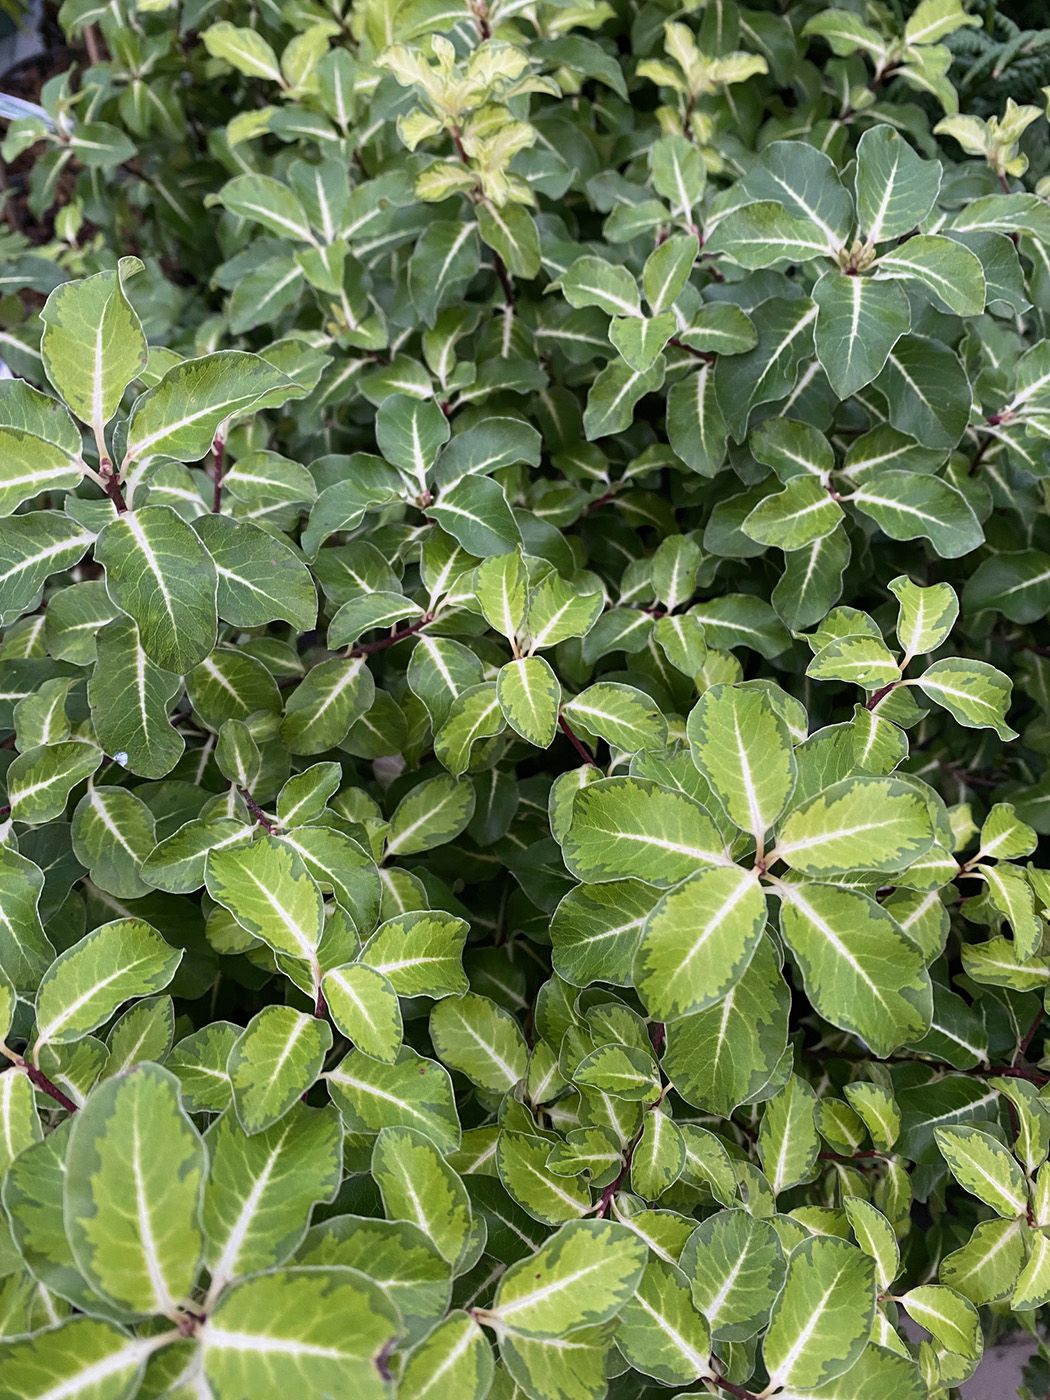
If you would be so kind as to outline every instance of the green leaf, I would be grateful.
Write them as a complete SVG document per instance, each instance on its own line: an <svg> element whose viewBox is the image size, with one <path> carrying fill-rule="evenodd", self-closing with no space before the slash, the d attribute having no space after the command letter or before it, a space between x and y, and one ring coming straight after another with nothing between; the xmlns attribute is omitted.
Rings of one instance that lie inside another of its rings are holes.
<svg viewBox="0 0 1050 1400"><path fill-rule="evenodd" d="M44 877L39 867L6 844L0 847L0 906L4 910L0 922L0 966L9 985L20 995L26 996L34 994L41 978L54 959L54 950L44 930L39 911L40 898L44 887Z"/></svg>
<svg viewBox="0 0 1050 1400"><path fill-rule="evenodd" d="M868 896L857 891L818 884L781 885L781 931L801 970L809 999L829 1021L860 1036L880 1056L889 1055L901 1045L921 1037L929 1027L931 1016L931 989L922 953L902 932L892 915Z"/></svg>
<svg viewBox="0 0 1050 1400"><path fill-rule="evenodd" d="M169 506L148 506L116 517L101 533L95 547L95 558L105 568L107 592L118 608L135 622L142 649L158 668L183 674L205 658L216 644L216 573L212 559L192 529Z"/></svg>
<svg viewBox="0 0 1050 1400"><path fill-rule="evenodd" d="M583 789L574 800L570 828L563 844L563 855L569 870L581 880L596 883L634 877L662 887L673 884L704 867L729 864L719 833L703 806L682 793L673 792L647 780L619 777L598 781Z"/></svg>
<svg viewBox="0 0 1050 1400"><path fill-rule="evenodd" d="M875 244L903 236L922 224L936 202L942 180L942 170L938 162L921 159L892 125L879 123L866 130L858 141L855 187L859 228L866 241Z"/></svg>
<svg viewBox="0 0 1050 1400"><path fill-rule="evenodd" d="M332 1200L341 1181L343 1146L341 1124L333 1108L311 1109L297 1103L277 1124L252 1136L245 1132L235 1116L225 1113L211 1128L205 1138L210 1164L203 1206L205 1238L204 1262L211 1276L210 1294L216 1298L229 1282L285 1262L294 1253L305 1235L314 1205Z"/></svg>
<svg viewBox="0 0 1050 1400"><path fill-rule="evenodd" d="M507 1093L525 1077L528 1061L528 1046L513 1016L488 998L469 993L460 997L450 997L438 1002L430 1015L430 1031L436 1053L447 1066L457 1070L481 1088L495 1094Z"/></svg>
<svg viewBox="0 0 1050 1400"><path fill-rule="evenodd" d="M979 1360L983 1349L979 1316L971 1302L950 1288L936 1285L924 1285L910 1290L901 1299L901 1304L913 1320L932 1334L936 1341L948 1350L973 1361Z"/></svg>
<svg viewBox="0 0 1050 1400"><path fill-rule="evenodd" d="M823 538L836 529L842 518L842 509L823 484L808 476L800 476L790 481L784 491L766 497L757 504L740 526L748 537L764 545L771 545L786 551L798 550Z"/></svg>
<svg viewBox="0 0 1050 1400"><path fill-rule="evenodd" d="M782 262L801 263L820 257L833 257L835 244L823 230L805 215L796 214L779 202L772 200L762 200L733 211L717 224L712 235L705 243L705 251L726 256L741 266L752 269L769 267Z"/></svg>
<svg viewBox="0 0 1050 1400"><path fill-rule="evenodd" d="M889 591L898 599L899 607L897 629L898 642L909 657L933 652L946 640L957 620L959 611L958 599L953 588L947 584L935 584L929 587L920 587L904 574L889 582Z"/></svg>
<svg viewBox="0 0 1050 1400"><path fill-rule="evenodd" d="M963 367L953 352L937 342L913 334L901 338L890 352L886 365L874 385L886 401L889 419L893 426L928 448L949 451L959 442L968 422L972 397Z"/></svg>
<svg viewBox="0 0 1050 1400"><path fill-rule="evenodd" d="M227 1066L237 1118L247 1134L254 1134L265 1131L281 1121L318 1078L325 1057L332 1044L332 1033L328 1023L285 1006L269 1005L253 1017L230 1051Z"/></svg>
<svg viewBox="0 0 1050 1400"><path fill-rule="evenodd" d="M386 977L364 963L342 965L325 973L321 985L333 1021L338 1029L367 1055L388 1062L395 1061L402 1042L402 1019L397 995Z"/></svg>
<svg viewBox="0 0 1050 1400"><path fill-rule="evenodd" d="M422 1132L406 1127L385 1127L377 1135L372 1154L372 1171L389 1219L408 1219L423 1231L449 1263L456 1265L472 1245L472 1212L469 1198L460 1177L449 1165L434 1142Z"/></svg>
<svg viewBox="0 0 1050 1400"><path fill-rule="evenodd" d="M12 819L22 822L40 824L54 820L64 812L70 794L74 787L95 772L102 761L102 753L94 744L81 740L71 739L60 743L39 745L19 754L7 770L8 800Z"/></svg>
<svg viewBox="0 0 1050 1400"><path fill-rule="evenodd" d="M707 1319L714 1341L739 1342L755 1336L764 1324L784 1282L785 1264L782 1247L772 1223L740 1209L720 1211L708 1217L690 1234L681 1255L681 1267L689 1279L694 1303Z"/></svg>
<svg viewBox="0 0 1050 1400"><path fill-rule="evenodd" d="M723 1000L709 1010L671 1023L667 1029L667 1045L662 1068L686 1102L726 1117L739 1105L760 1096L777 1068L788 1041L788 992L776 954L769 940L760 940L745 971Z"/></svg>
<svg viewBox="0 0 1050 1400"><path fill-rule="evenodd" d="M168 370L159 383L137 399L128 421L125 462L143 463L161 454L187 463L201 459L210 448L215 435L226 420L253 405L266 394L288 383L287 378L261 357L241 351L226 350L185 361Z"/></svg>
<svg viewBox="0 0 1050 1400"><path fill-rule="evenodd" d="M816 285L812 294L819 309L814 332L816 353L833 388L840 399L850 398L880 374L895 344L911 327L911 310L903 289L891 282L883 283L871 278L828 271Z"/></svg>
<svg viewBox="0 0 1050 1400"><path fill-rule="evenodd" d="M129 771L144 778L161 778L171 771L183 753L186 741L168 720L172 705L181 688L180 676L156 666L143 648L136 624L122 617L104 626L97 636L97 663L87 685L95 736L109 754L122 755Z"/></svg>
<svg viewBox="0 0 1050 1400"><path fill-rule="evenodd" d="M119 898L133 899L146 894L150 887L140 874L140 865L156 844L154 817L143 801L132 792L120 787L97 787L92 784L75 809L71 832L74 852L82 865L89 869L93 883Z"/></svg>
<svg viewBox="0 0 1050 1400"><path fill-rule="evenodd" d="M706 1321L693 1302L689 1283L681 1270L672 1263L653 1256L647 1264L635 1293L620 1312L616 1332L617 1348L635 1369L668 1385L687 1384L709 1370L710 1335Z"/></svg>
<svg viewBox="0 0 1050 1400"><path fill-rule="evenodd" d="M435 1061L426 1059L407 1047L403 1047L394 1063L386 1064L360 1052L352 1052L324 1076L349 1132L375 1135L384 1127L405 1126L426 1134L446 1153L459 1147L460 1130L450 1078L446 1070Z"/></svg>
<svg viewBox="0 0 1050 1400"><path fill-rule="evenodd" d="M131 1338L122 1328L96 1318L72 1317L40 1334L4 1343L2 1351L6 1382L11 1396L26 1399L58 1394L73 1400L117 1400L134 1394L149 1356L158 1344L156 1339Z"/></svg>
<svg viewBox="0 0 1050 1400"><path fill-rule="evenodd" d="M593 306L613 317L641 317L641 307L638 290L634 279L625 267L610 263L601 258L588 255L576 259L568 268L561 280L561 289L568 303L575 307Z"/></svg>
<svg viewBox="0 0 1050 1400"><path fill-rule="evenodd" d="M472 556L481 557L503 554L514 550L520 544L520 531L502 487L491 478L470 474L442 490L436 501L427 506L427 513Z"/></svg>
<svg viewBox="0 0 1050 1400"><path fill-rule="evenodd" d="M50 966L40 983L36 999L36 1049L75 1041L101 1025L129 998L147 996L162 990L170 983L182 959L182 951L171 948L154 928L139 919L123 918L99 926L64 951Z"/></svg>
<svg viewBox="0 0 1050 1400"><path fill-rule="evenodd" d="M718 684L706 692L688 715L687 732L692 759L735 825L761 841L785 807L795 785L796 769L789 731L767 695L760 690Z"/></svg>
<svg viewBox="0 0 1050 1400"><path fill-rule="evenodd" d="M461 1400L482 1400L489 1392L493 1377L494 1365L491 1350L478 1323L467 1312L453 1311L433 1328L410 1354L400 1379L398 1393L402 1400L422 1400L433 1395L435 1385L448 1385Z"/></svg>
<svg viewBox="0 0 1050 1400"><path fill-rule="evenodd" d="M375 697L375 684L364 658L328 660L312 667L287 700L280 735L292 753L310 755L324 752L343 741L352 725L370 710Z"/></svg>
<svg viewBox="0 0 1050 1400"><path fill-rule="evenodd" d="M1012 682L1002 672L987 663L963 658L946 658L932 664L916 682L924 694L950 713L959 723L969 728L989 727L994 729L1001 739L1008 740L1017 736L1004 719L1011 704Z"/></svg>
<svg viewBox="0 0 1050 1400"><path fill-rule="evenodd" d="M792 1075L785 1086L767 1104L763 1112L758 1141L758 1151L768 1180L775 1196L810 1179L814 1172L820 1147L816 1121L817 1099L810 1085L796 1075Z"/></svg>
<svg viewBox="0 0 1050 1400"><path fill-rule="evenodd" d="M916 284L931 295L938 309L945 308L959 316L979 316L984 310L987 292L984 272L979 258L962 244L951 239L935 235L916 235L898 248L882 254L875 265L877 276L899 279L907 283Z"/></svg>
<svg viewBox="0 0 1050 1400"><path fill-rule="evenodd" d="M667 733L665 719L647 695L631 686L611 681L599 681L585 689L562 707L564 717L574 729L579 728L619 749L629 752L663 746Z"/></svg>
<svg viewBox="0 0 1050 1400"><path fill-rule="evenodd" d="M206 862L206 881L209 895L228 910L244 930L268 944L272 949L316 968L316 954L325 922L321 892L297 853L278 838L263 834L251 844L209 850Z"/></svg>
<svg viewBox="0 0 1050 1400"><path fill-rule="evenodd" d="M176 1320L180 1306L190 1299L202 1251L201 1198L207 1159L204 1144L181 1105L176 1077L157 1065L143 1064L101 1085L75 1117L70 1135L65 1178L65 1225L78 1268L101 1295L132 1316L163 1314Z"/></svg>
<svg viewBox="0 0 1050 1400"><path fill-rule="evenodd" d="M441 448L449 440L450 428L448 420L434 401L396 393L383 400L376 417L376 439L380 450L387 461L401 470L420 492L425 491L427 478Z"/></svg>
<svg viewBox="0 0 1050 1400"><path fill-rule="evenodd" d="M468 780L440 774L419 784L399 803L392 816L386 846L387 857L396 853L403 855L428 850L453 840L464 830L474 812L475 796L473 787Z"/></svg>
<svg viewBox="0 0 1050 1400"><path fill-rule="evenodd" d="M45 327L40 349L48 379L79 419L91 428L97 440L116 411L127 386L141 375L147 364L148 348L142 326L124 291L124 280L144 268L138 258L121 258L116 271L105 271L81 280L65 282L51 293L40 315Z"/></svg>
<svg viewBox="0 0 1050 1400"><path fill-rule="evenodd" d="M512 729L531 744L541 748L548 748L557 732L561 687L550 665L541 657L525 657L506 663L497 674L497 697L502 714Z"/></svg>
<svg viewBox="0 0 1050 1400"><path fill-rule="evenodd" d="M624 1226L604 1220L573 1221L562 1226L536 1253L509 1268L500 1281L491 1315L500 1328L525 1337L556 1338L612 1319L635 1294L645 1266L646 1250L642 1241Z"/></svg>
<svg viewBox="0 0 1050 1400"><path fill-rule="evenodd" d="M912 786L896 778L860 777L837 782L794 810L779 829L776 848L780 857L798 871L813 876L828 876L860 869L887 871L900 870L927 852L933 842L933 832L925 803Z"/></svg>
<svg viewBox="0 0 1050 1400"><path fill-rule="evenodd" d="M847 1371L857 1361L869 1337L875 1306L875 1287L872 1261L846 1241L819 1235L803 1242L790 1254L783 1290L777 1299L763 1343L763 1358L773 1387L812 1388L828 1382Z"/></svg>
<svg viewBox="0 0 1050 1400"><path fill-rule="evenodd" d="M399 1326L398 1312L376 1285L356 1271L320 1269L304 1273L289 1269L260 1274L226 1291L202 1331L201 1346L204 1374L216 1400L234 1400L248 1393L279 1394L297 1390L304 1394L352 1392L363 1400L382 1400L388 1389L373 1359L394 1345Z"/></svg>
<svg viewBox="0 0 1050 1400"><path fill-rule="evenodd" d="M745 972L765 926L766 912L764 897L755 873L732 866L701 870L663 897L646 920L635 960L634 981L650 1013L655 1019L668 1020L704 1010L720 1001Z"/></svg>
<svg viewBox="0 0 1050 1400"><path fill-rule="evenodd" d="M943 1127L935 1129L934 1134L938 1147L952 1174L963 1189L976 1196L1004 1218L1024 1216L1028 1208L1028 1192L1021 1168L1002 1144L988 1134L975 1127Z"/></svg>
<svg viewBox="0 0 1050 1400"><path fill-rule="evenodd" d="M194 520L194 527L213 562L217 579L217 612L222 619L238 627L258 627L281 619L300 631L309 631L317 620L317 598L315 586L307 568L288 545L252 523L235 521L223 515L207 514Z"/></svg>

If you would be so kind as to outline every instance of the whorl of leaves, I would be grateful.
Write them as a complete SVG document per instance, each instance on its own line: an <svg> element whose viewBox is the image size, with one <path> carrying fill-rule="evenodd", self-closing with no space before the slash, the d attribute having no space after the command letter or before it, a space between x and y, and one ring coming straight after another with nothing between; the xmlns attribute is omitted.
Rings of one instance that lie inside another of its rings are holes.
<svg viewBox="0 0 1050 1400"><path fill-rule="evenodd" d="M956 0L924 0L900 20L882 6L605 4L605 0L372 0L316 6L68 0L62 21L95 60L48 83L41 113L11 120L3 147L25 232L3 234L0 352L15 376L0 383L0 715L5 804L0 832L0 1396L5 1400L335 1400L641 1400L677 1390L749 1400L948 1400L979 1365L985 1337L1012 1325L1036 1332L1050 1298L1050 1063L1045 1055L1050 879L1037 850L1050 829L1050 524L1050 221L1041 106L960 113L948 44L983 21Z"/></svg>

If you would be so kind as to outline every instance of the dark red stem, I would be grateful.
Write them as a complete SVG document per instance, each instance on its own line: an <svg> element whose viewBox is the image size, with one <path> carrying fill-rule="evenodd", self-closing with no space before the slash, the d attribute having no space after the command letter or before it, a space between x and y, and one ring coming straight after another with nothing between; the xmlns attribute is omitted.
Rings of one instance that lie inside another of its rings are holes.
<svg viewBox="0 0 1050 1400"><path fill-rule="evenodd" d="M23 1058L19 1058L15 1062L16 1066L22 1069L36 1088L45 1093L68 1112L73 1113L77 1112L77 1105L38 1068Z"/></svg>
<svg viewBox="0 0 1050 1400"><path fill-rule="evenodd" d="M559 715L558 722L560 728L585 763L595 766L599 766L594 757L574 732L563 716Z"/></svg>
<svg viewBox="0 0 1050 1400"><path fill-rule="evenodd" d="M109 459L103 458L100 464L100 474L105 484L106 493L113 502L118 513L126 513L128 509L124 496L120 480Z"/></svg>
<svg viewBox="0 0 1050 1400"><path fill-rule="evenodd" d="M325 1019L327 1015L327 1003L319 981L317 986L314 1013L314 1016L319 1019Z"/></svg>
<svg viewBox="0 0 1050 1400"><path fill-rule="evenodd" d="M212 446L213 462L212 466L213 478L213 490L212 513L219 513L221 509L226 445L224 436L217 434L213 440Z"/></svg>
<svg viewBox="0 0 1050 1400"><path fill-rule="evenodd" d="M254 820L269 834L273 835L276 831L276 826L268 817L247 788L239 786L238 790Z"/></svg>
<svg viewBox="0 0 1050 1400"><path fill-rule="evenodd" d="M392 633L385 637L373 642L361 644L352 648L347 654L350 658L359 658L383 651L404 639L419 632L434 619L432 614L426 613L423 617L411 624Z"/></svg>

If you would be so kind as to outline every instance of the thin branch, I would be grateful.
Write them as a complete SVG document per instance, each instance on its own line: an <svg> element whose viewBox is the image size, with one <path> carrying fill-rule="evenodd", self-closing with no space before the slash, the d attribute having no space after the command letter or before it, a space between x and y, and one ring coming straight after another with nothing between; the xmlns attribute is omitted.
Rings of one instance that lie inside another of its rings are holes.
<svg viewBox="0 0 1050 1400"><path fill-rule="evenodd" d="M268 834L274 835L277 829L276 825L272 822L247 788L239 785L238 790L255 822L261 826Z"/></svg>
<svg viewBox="0 0 1050 1400"><path fill-rule="evenodd" d="M392 633L385 637L373 642L360 644L349 649L345 654L348 658L356 658L368 656L384 650L417 633L434 620L434 614L427 612L424 616L413 623Z"/></svg>
<svg viewBox="0 0 1050 1400"><path fill-rule="evenodd" d="M598 767L596 760L574 732L563 716L559 715L558 722L560 728L585 763Z"/></svg>
<svg viewBox="0 0 1050 1400"><path fill-rule="evenodd" d="M19 1056L12 1061L16 1067L24 1071L35 1087L47 1095L69 1113L74 1113L78 1112L78 1106L60 1089L54 1084L46 1074L34 1065Z"/></svg>
<svg viewBox="0 0 1050 1400"><path fill-rule="evenodd" d="M1041 1005L1036 1015L1028 1030L1018 1044L1012 1060L1012 1065L1016 1066L1018 1062L1024 1060L1030 1047L1044 1020L1044 1010Z"/></svg>
<svg viewBox="0 0 1050 1400"><path fill-rule="evenodd" d="M631 1168L634 1152L642 1136L643 1128L640 1128L625 1150L621 1170L613 1181L603 1189L594 1216L599 1219L604 1218L607 1214L614 1198L627 1176Z"/></svg>
<svg viewBox="0 0 1050 1400"><path fill-rule="evenodd" d="M220 433L214 437L212 444L212 456L213 492L212 513L219 513L221 509L225 459L225 450L226 444L225 437Z"/></svg>

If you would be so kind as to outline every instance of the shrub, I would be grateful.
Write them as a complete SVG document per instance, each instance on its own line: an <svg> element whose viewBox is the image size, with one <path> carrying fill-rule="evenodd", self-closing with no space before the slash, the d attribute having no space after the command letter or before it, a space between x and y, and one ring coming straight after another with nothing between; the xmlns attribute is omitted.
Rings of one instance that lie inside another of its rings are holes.
<svg viewBox="0 0 1050 1400"><path fill-rule="evenodd" d="M639 1400L676 1387L746 1400L946 1400L980 1363L984 1335L1039 1326L1050 1298L1050 1071L1044 1045L1050 874L1030 859L1050 827L1047 466L1050 429L1050 223L1041 107L961 114L950 78L1003 34L952 0L924 0L902 21L890 9L515 3L223 6L66 2L62 20L97 60L49 79L39 113L11 120L1 350L17 377L0 383L0 610L6 803L0 849L1 1082L0 1395L75 1400L398 1396L405 1400Z"/></svg>

